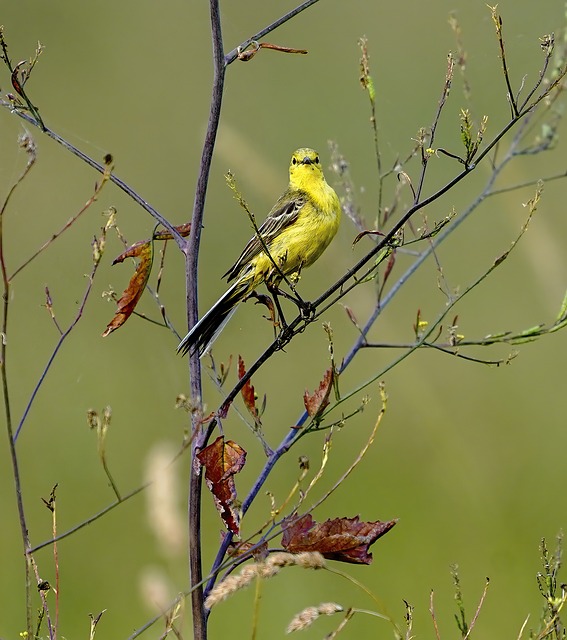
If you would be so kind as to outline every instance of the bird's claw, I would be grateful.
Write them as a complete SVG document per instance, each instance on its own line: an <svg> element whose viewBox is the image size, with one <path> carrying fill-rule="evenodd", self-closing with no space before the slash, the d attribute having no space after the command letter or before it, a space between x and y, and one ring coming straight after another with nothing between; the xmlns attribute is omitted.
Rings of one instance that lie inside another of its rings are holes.
<svg viewBox="0 0 567 640"><path fill-rule="evenodd" d="M312 321L314 318L316 309L312 303L308 301L300 301L303 303L298 305L300 313L302 320L307 321Z"/></svg>

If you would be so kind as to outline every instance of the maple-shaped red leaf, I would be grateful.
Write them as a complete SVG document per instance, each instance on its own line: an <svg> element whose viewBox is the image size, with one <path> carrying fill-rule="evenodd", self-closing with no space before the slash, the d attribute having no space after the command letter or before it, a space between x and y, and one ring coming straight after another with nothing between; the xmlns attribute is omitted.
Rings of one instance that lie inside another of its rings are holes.
<svg viewBox="0 0 567 640"><path fill-rule="evenodd" d="M233 476L244 467L246 456L246 451L233 441L225 441L223 436L219 436L216 440L201 451L196 456L201 465L205 468L205 478L207 486L214 496L216 507L227 528L236 536L239 532L239 515L234 505L237 495Z"/></svg>
<svg viewBox="0 0 567 640"><path fill-rule="evenodd" d="M259 412L256 403L256 395L254 387L249 378L241 389L241 394L247 409L254 419L257 425L261 425ZM245 376L246 372L245 363L239 354L238 361L238 377L240 381Z"/></svg>
<svg viewBox="0 0 567 640"><path fill-rule="evenodd" d="M334 379L334 370L331 366L325 373L318 389L311 394L306 390L304 394L304 405L310 418L316 418L320 416L329 403L329 398Z"/></svg>
<svg viewBox="0 0 567 640"><path fill-rule="evenodd" d="M328 559L357 564L371 564L373 555L367 550L375 541L386 533L397 523L397 519L387 522L366 522L360 521L358 516L351 518L337 518L317 524L309 513L303 516L292 518L284 523L282 545L288 552L295 553L317 551Z"/></svg>
<svg viewBox="0 0 567 640"><path fill-rule="evenodd" d="M113 318L102 335L105 337L123 325L133 312L146 286L151 270L153 259L153 243L150 241L141 241L133 245L114 260L113 264L121 262L128 257L137 257L140 259L136 269L127 287L118 302L118 308Z"/></svg>

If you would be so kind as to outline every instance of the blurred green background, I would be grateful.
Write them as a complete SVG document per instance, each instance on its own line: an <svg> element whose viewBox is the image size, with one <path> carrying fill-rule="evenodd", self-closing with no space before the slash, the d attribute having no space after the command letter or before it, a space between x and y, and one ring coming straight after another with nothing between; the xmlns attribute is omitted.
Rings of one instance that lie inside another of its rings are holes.
<svg viewBox="0 0 567 640"><path fill-rule="evenodd" d="M527 615L535 627L543 602L534 577L540 566L538 544L567 526L564 469L567 440L564 411L566 331L521 348L520 355L507 366L491 368L431 352L419 352L384 376L390 403L375 446L348 481L313 515L318 519L359 514L366 520L401 518L394 530L372 548L376 561L369 567L342 567L366 584L401 625L405 599L415 607L415 636L435 637L428 609L432 589L442 638L456 637L450 565L458 562L467 610L472 616L487 576L492 583L477 624L477 638L516 638ZM310 50L307 57L263 51L247 64L234 63L228 70L221 126L209 184L201 258L200 301L203 312L224 290L220 279L250 235L249 223L223 180L229 168L260 220L285 186L289 155L297 146L317 147L329 167L328 140L335 140L349 161L361 211L371 227L376 211L377 184L367 96L359 89L359 37L368 36L385 167L409 153L419 128L431 125L444 80L447 53L456 47L447 16L454 10L463 29L472 99L466 105L457 74L436 145L457 150L459 143L458 109L469 105L476 121L489 115L487 139L497 132L509 115L493 26L484 0L407 0L397 3L325 0L265 38L271 42ZM0 15L13 62L30 57L39 39L46 48L27 88L49 126L97 160L111 151L118 174L176 225L190 217L210 94L211 68L207 2L88 2L22 0L3 4ZM101 295L110 288L121 292L131 275L131 264L109 266L122 247L112 235L83 317L59 353L23 428L17 448L29 529L33 545L51 537L51 516L41 501L58 482L58 530L64 532L114 500L97 456L96 436L86 428L86 410L112 406L113 420L107 443L109 465L123 494L134 488L182 441L187 416L173 408L178 392L188 392L186 361L175 355L176 336L136 317L107 339L100 338L115 309ZM156 612L154 606L187 587L184 511L188 459L180 461L162 494L140 495L59 544L61 637L88 638L89 614L106 609L97 635L124 639ZM44 287L49 286L58 322L66 328L76 314L91 267L91 241L104 223L103 209L117 207L121 232L132 242L150 236L155 222L114 186L107 187L95 205L69 231L14 280L10 305L8 372L13 416L17 423L59 337L44 305ZM566 284L564 181L549 182L531 228L509 260L458 307L460 332L471 338L502 330L518 330L555 319ZM4 244L11 271L81 209L99 176L35 129L39 160L4 214ZM532 187L489 199L443 246L438 255L450 286L463 288L508 248L524 221ZM327 339L315 324L253 379L257 392L269 397L263 427L274 447L301 414L303 390L315 388L328 364ZM258 638L283 637L286 624L301 608L328 600L369 609L376 605L343 578L291 568L263 587ZM16 638L25 627L23 558L7 439L0 450L1 531L0 638ZM563 3L501 1L512 82L535 82L542 59L538 38L563 27ZM410 341L417 308L431 321L446 303L430 260L383 314L372 335L376 340ZM376 383L348 404L352 410L368 392L372 403L335 436L331 459L317 495L333 484L365 443L380 406ZM252 304L241 308L214 349L219 362L239 353L250 364L272 335ZM355 229L346 217L338 237L318 264L304 275L300 287L303 296L313 298L347 270L369 245L350 250ZM222 4L225 50L229 50L295 5L249 0ZM250 635L253 589L221 605L210 618L211 637ZM23 122L5 110L0 113L2 198L26 163L16 144ZM278 466L266 487L280 503L298 476L297 457L306 454L317 469L323 436L304 438ZM185 334L183 262L171 244L160 295L180 334ZM564 140L552 153L516 162L501 179L502 187L565 171ZM263 464L263 449L234 411L224 423L225 433L248 450L248 464L236 482L242 498ZM487 164L426 211L430 223L471 203L491 171ZM345 373L340 386L345 394L390 362L391 351L368 351ZM217 550L221 527L209 495L204 495L204 571ZM334 328L337 361L347 352L357 334L339 305L325 316ZM393 637L388 623L360 616L346 628L343 638ZM375 287L370 283L344 300L362 323L375 301ZM426 193L457 171L454 162L434 157ZM269 514L269 499L262 493L242 526L245 536ZM51 548L36 553L42 579L55 581ZM337 625L338 619L321 621L302 637L318 638ZM212 411L221 397L208 383L204 401ZM487 359L505 358L511 348L474 352ZM147 294L140 308L152 318L160 314ZM6 69L0 76L2 92L10 90ZM159 638L160 622L145 635ZM184 636L190 638L188 608Z"/></svg>

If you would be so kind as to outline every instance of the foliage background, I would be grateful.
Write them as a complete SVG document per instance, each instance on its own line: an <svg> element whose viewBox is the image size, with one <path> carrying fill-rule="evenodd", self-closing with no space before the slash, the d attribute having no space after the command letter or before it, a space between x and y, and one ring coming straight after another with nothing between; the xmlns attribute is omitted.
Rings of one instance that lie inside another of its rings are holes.
<svg viewBox="0 0 567 640"><path fill-rule="evenodd" d="M352 568L352 573L375 591L394 618L403 619L403 597L414 605L418 635L432 635L427 605L433 588L443 638L453 631L450 565L457 562L471 613L488 575L492 584L477 627L479 637L515 637L527 613L537 616L543 603L535 582L540 537L552 538L567 523L563 465L567 441L564 412L566 334L559 334L526 347L508 367L490 368L427 352L417 354L387 375L388 413L373 450L344 488L316 513L318 519L359 514L365 520L401 518L395 530L375 546L372 568ZM221 277L250 235L248 223L223 181L230 168L260 219L283 188L289 153L299 145L319 148L328 166L327 139L335 139L350 162L363 213L370 222L375 215L376 179L367 98L358 86L358 37L368 36L386 165L409 150L419 127L431 124L441 90L448 51L456 48L446 17L454 9L464 30L474 118L489 114L489 134L509 115L489 10L482 0L387 3L326 0L274 32L270 41L310 50L309 56L285 56L268 51L229 69L220 134L209 187L201 263L200 299L202 311L222 292ZM31 56L38 39L47 47L27 88L47 124L96 159L111 151L119 175L176 224L188 220L210 95L211 68L207 3L136 1L85 3L23 1L3 5L0 17L15 61ZM187 389L186 362L175 356L175 337L136 318L107 340L99 337L115 309L100 297L110 284L120 292L131 274L128 266L109 267L121 245L112 239L84 318L67 342L35 404L18 443L32 542L50 538L50 518L41 501L58 482L59 530L70 527L112 501L85 418L87 408L113 407L113 425L108 442L110 466L123 492L143 481L149 452L162 442L179 443L187 420L173 408L176 394ZM187 585L183 550L162 551L153 536L143 495L60 544L62 635L86 637L89 614L108 608L99 628L108 637L125 637L152 614L139 586L150 568L168 577L172 595ZM13 407L19 417L58 337L43 305L45 285L49 285L59 321L73 318L91 266L90 242L103 223L98 211L116 205L122 231L131 242L150 235L154 222L111 185L85 217L14 283L9 339ZM566 267L563 181L549 183L529 232L510 260L459 308L460 331L471 337L506 329L519 329L553 319L564 292ZM8 260L15 266L57 229L89 198L96 175L35 130L40 159L7 213ZM439 252L451 286L465 285L507 247L523 222L531 188L489 199ZM269 395L264 429L274 444L300 414L304 388L315 388L327 364L326 335L313 326L253 380L258 391ZM370 606L364 595L336 577L290 570L264 588L259 637L278 637L293 614L305 606L329 599L348 605ZM0 531L0 637L13 638L24 628L23 566L8 451L0 449L0 497L3 515ZM563 8L559 2L523 3L500 1L513 80L535 79L541 58L538 38L563 26ZM410 340L417 308L432 319L445 302L436 285L435 265L430 261L382 318L374 335L381 340ZM252 0L222 6L227 51L295 5ZM217 358L226 359L230 350L251 361L272 334L258 319L258 309L249 304L238 313L217 347ZM350 245L355 232L346 218L338 238L300 285L308 298L327 286L355 261ZM376 387L370 407L336 436L328 482L347 465L365 440L379 406ZM4 194L26 161L15 143L23 123L5 112L0 115L0 188ZM182 262L171 244L161 295L181 334L185 326ZM514 165L505 177L507 185L563 171L566 157L561 145L555 152ZM297 476L296 456L306 453L316 467L322 440L306 438L277 469L268 488L281 498ZM211 637L218 637L236 621L246 636L252 592L239 594L211 617ZM488 165L426 212L432 221L469 202L490 171ZM238 482L241 492L255 476L264 458L260 446L235 417L226 425L230 435L249 451L248 465ZM436 142L453 149L459 144L458 111L465 103L457 80ZM345 391L389 360L388 352L368 351L341 380ZM218 543L220 525L210 499L204 496L205 570ZM356 336L340 307L330 312L339 358ZM370 285L351 295L347 302L361 319L372 306L375 289ZM376 632L390 638L386 623L358 619L348 628L345 638ZM440 183L454 168L448 159L435 160L431 185ZM37 554L43 576L53 582L49 549ZM270 505L266 498L250 513L249 527L263 519ZM177 505L183 510L187 459L177 467L181 488ZM332 623L323 622L303 637L319 637ZM149 297L142 307L155 317L156 311ZM219 398L208 388L210 407Z"/></svg>

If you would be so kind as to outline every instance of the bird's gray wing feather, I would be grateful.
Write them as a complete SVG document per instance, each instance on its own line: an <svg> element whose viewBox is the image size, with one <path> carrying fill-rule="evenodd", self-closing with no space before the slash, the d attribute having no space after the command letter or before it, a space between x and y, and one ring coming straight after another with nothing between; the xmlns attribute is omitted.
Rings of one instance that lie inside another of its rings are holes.
<svg viewBox="0 0 567 640"><path fill-rule="evenodd" d="M272 241L286 228L296 221L302 208L305 203L305 197L300 193L296 194L290 201L288 193L281 196L266 219L259 228L259 232L263 240L265 245L269 248ZM237 277L246 266L252 260L264 250L262 243L255 234L247 244L235 264L225 273L223 277L227 277L229 281Z"/></svg>

